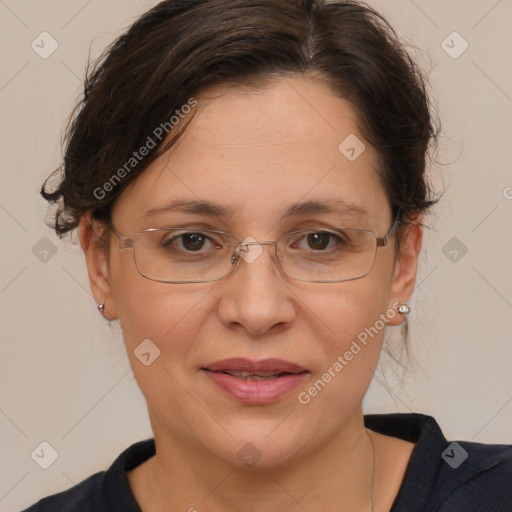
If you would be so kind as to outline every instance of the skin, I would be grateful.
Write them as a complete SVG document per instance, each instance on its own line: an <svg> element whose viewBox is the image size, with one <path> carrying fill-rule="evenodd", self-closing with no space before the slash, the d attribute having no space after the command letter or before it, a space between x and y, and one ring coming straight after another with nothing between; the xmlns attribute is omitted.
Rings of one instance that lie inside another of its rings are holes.
<svg viewBox="0 0 512 512"><path fill-rule="evenodd" d="M370 435L375 447L374 511L389 510L402 480L414 444L365 430L361 404L378 362L384 331L380 331L307 406L298 403L297 393L308 389L350 346L353 340L397 302L408 302L414 287L422 233L419 224L403 229L400 258L396 260L395 241L378 249L374 266L366 278L338 283L311 283L294 280L280 273L269 245L253 263L242 262L229 277L210 283L166 284L144 279L136 270L131 249L119 250L119 238L111 236L109 258L98 243L101 227L84 214L80 227L80 240L87 262L91 289L98 303L105 302L105 317L120 320L132 369L147 403L158 454L128 474L135 497L144 512L165 510L232 511L294 511L305 510L348 511L369 510L373 456ZM386 234L393 222L390 205L377 173L377 153L365 140L366 150L352 163L337 148L350 133L362 137L353 107L317 80L298 76L278 79L259 89L230 86L212 86L194 97L199 101L195 118L171 151L154 162L122 192L113 209L112 219L118 231L128 236L146 228L193 222L230 232L242 240L249 235L258 240L276 240L280 234L308 226L349 226L371 229L379 236ZM298 390L267 406L245 405L225 395L199 370L208 363L235 356L258 360L273 357L295 362L311 372ZM312 199L323 201L334 198L361 205L368 215L313 214L277 221L290 203ZM209 200L234 210L228 218L171 213L142 216L149 210L177 198ZM147 337L158 346L162 354L149 366L142 365L132 352ZM244 467L236 453L249 441L263 454L255 467ZM387 323L399 326L404 316L397 314Z"/></svg>

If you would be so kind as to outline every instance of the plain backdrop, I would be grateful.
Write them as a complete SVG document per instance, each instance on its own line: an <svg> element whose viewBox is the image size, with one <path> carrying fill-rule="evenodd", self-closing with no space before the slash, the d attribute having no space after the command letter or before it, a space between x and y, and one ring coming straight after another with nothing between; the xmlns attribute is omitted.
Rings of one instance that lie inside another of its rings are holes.
<svg viewBox="0 0 512 512"><path fill-rule="evenodd" d="M88 53L94 57L155 1L131 0L0 0L1 52L0 82L1 152L0 224L2 229L0 280L1 355L0 360L0 511L19 511L43 496L63 490L106 467L131 443L151 436L144 400L137 388L128 365L119 328L102 320L90 293L84 260L78 245L68 240L59 241L45 224L46 204L38 194L42 181L62 160L60 140L64 124L81 90ZM410 411L434 415L448 438L497 443L512 443L512 179L511 166L512 78L510 52L512 45L512 2L508 0L382 0L369 2L388 17L428 74L442 117L443 131L437 163L431 171L435 186L446 193L428 221L419 277L410 315L410 345L412 353L407 372L399 372L384 359L364 404L366 413ZM57 460L47 469L41 468L35 455L48 445L56 451Z"/></svg>

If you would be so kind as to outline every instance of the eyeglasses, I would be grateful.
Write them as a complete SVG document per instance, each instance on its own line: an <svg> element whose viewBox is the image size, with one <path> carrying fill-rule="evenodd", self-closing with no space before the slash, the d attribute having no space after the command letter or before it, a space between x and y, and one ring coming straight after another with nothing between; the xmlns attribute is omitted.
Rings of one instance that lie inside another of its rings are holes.
<svg viewBox="0 0 512 512"><path fill-rule="evenodd" d="M166 283L199 283L219 280L230 274L242 259L251 264L261 253L263 245L274 245L276 261L285 275L295 280L324 283L348 281L362 278L369 274L375 261L377 248L385 246L400 226L398 216L385 237L378 238L371 230L343 227L332 229L298 230L281 235L276 241L259 242L250 237L241 242L234 236L223 231L198 229L187 227L146 229L131 236L121 235L110 222L111 229L120 240L119 249L133 249L134 261L138 272L146 279Z"/></svg>

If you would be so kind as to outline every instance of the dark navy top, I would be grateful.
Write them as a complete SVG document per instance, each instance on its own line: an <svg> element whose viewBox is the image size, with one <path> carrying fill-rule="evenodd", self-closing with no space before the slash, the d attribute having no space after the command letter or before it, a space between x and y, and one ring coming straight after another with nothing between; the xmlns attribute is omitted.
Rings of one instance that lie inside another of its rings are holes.
<svg viewBox="0 0 512 512"><path fill-rule="evenodd" d="M365 415L364 420L367 428L382 434L399 438L415 444L405 475L390 512L512 512L512 445L485 444L462 441L452 442L446 440L434 418L416 413L405 413ZM126 473L154 455L155 451L154 439L150 439L133 444L118 457L109 469L95 474L68 490L43 499L23 512L142 512L131 491Z"/></svg>

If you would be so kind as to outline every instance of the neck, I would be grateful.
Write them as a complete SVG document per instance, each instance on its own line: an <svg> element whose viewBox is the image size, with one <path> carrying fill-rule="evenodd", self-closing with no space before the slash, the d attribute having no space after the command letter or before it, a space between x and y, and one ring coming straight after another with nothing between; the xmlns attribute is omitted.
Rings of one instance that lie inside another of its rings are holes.
<svg viewBox="0 0 512 512"><path fill-rule="evenodd" d="M185 440L173 438L153 424L157 455L129 474L130 483L142 510L162 511L171 509L190 511L232 512L239 511L242 503L245 512L266 511L270 512L286 510L291 512L309 510L322 510L328 512L368 512L373 510L374 450L372 439L364 427L362 411L346 425L344 429L333 436L328 444L321 447L314 446L309 452L280 467L260 467L242 468L234 467L208 452L189 447Z"/></svg>

